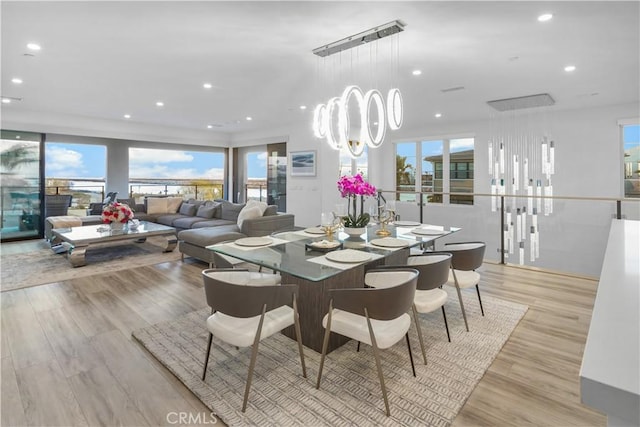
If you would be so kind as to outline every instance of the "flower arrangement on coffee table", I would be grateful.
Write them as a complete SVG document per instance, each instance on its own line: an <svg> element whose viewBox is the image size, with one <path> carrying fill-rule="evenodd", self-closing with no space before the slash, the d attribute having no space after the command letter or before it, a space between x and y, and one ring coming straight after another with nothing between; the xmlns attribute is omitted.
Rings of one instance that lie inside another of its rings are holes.
<svg viewBox="0 0 640 427"><path fill-rule="evenodd" d="M377 189L372 185L364 180L361 173L351 176L346 175L341 177L337 182L338 190L343 198L347 198L347 215L342 217L344 226L348 228L357 228L364 227L369 223L370 215L364 211L364 198L370 196L376 195ZM358 213L358 198L360 207Z"/></svg>
<svg viewBox="0 0 640 427"><path fill-rule="evenodd" d="M120 223L125 224L134 217L134 214L130 207L127 204L116 202L104 206L101 217L102 222L106 224L116 223Z"/></svg>

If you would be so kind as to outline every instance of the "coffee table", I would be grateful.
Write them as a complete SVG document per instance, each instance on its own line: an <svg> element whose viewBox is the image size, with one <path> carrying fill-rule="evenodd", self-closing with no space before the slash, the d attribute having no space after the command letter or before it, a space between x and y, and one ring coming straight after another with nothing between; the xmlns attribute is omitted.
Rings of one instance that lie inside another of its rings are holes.
<svg viewBox="0 0 640 427"><path fill-rule="evenodd" d="M166 238L166 244L164 248L164 252L168 252L173 251L177 243L177 237L175 228L159 224L142 221L136 230L126 230L120 231L110 230L107 225L94 225L65 228L52 229L53 235L62 241L72 245L67 257L73 267L78 267L86 265L85 253L89 246L104 243L118 241L137 241L144 242L147 237L156 236L162 236Z"/></svg>

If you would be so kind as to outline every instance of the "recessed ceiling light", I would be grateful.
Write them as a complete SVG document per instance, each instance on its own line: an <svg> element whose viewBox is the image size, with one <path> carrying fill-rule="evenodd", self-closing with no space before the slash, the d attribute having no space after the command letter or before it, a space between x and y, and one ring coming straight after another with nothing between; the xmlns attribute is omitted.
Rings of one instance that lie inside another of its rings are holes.
<svg viewBox="0 0 640 427"><path fill-rule="evenodd" d="M545 22L551 20L553 17L554 16L550 13L546 13L539 16L538 16L537 20L540 22Z"/></svg>
<svg viewBox="0 0 640 427"><path fill-rule="evenodd" d="M214 86L210 83L204 83L203 86L203 88L208 89L210 89Z"/></svg>
<svg viewBox="0 0 640 427"><path fill-rule="evenodd" d="M2 98L2 101L0 101L4 104L8 104L11 103L11 99L7 98Z"/></svg>
<svg viewBox="0 0 640 427"><path fill-rule="evenodd" d="M301 105L299 108L302 110L306 110L307 108L307 106L305 105Z"/></svg>
<svg viewBox="0 0 640 427"><path fill-rule="evenodd" d="M443 117L442 116L442 114L440 113L436 113L434 116L434 117L439 118Z"/></svg>
<svg viewBox="0 0 640 427"><path fill-rule="evenodd" d="M207 125L208 130L209 129L212 129L213 127L213 125Z"/></svg>
<svg viewBox="0 0 640 427"><path fill-rule="evenodd" d="M422 71L420 70L413 70L412 73L415 76L421 75L422 73Z"/></svg>
<svg viewBox="0 0 640 427"><path fill-rule="evenodd" d="M129 114L124 114L123 118L124 117L126 119L130 119L131 117L131 115Z"/></svg>
<svg viewBox="0 0 640 427"><path fill-rule="evenodd" d="M15 77L17 78L12 78L12 83L17 84L22 84L23 82L23 80L19 78Z"/></svg>
<svg viewBox="0 0 640 427"><path fill-rule="evenodd" d="M160 101L158 101L157 103L156 101L156 106L161 107L165 106L164 105L164 102Z"/></svg>
<svg viewBox="0 0 640 427"><path fill-rule="evenodd" d="M35 43L28 43L27 46L27 48L34 51L38 51L41 50L41 46L39 44Z"/></svg>
<svg viewBox="0 0 640 427"><path fill-rule="evenodd" d="M251 116L247 116L246 119L247 121L251 121L252 119L252 117Z"/></svg>
<svg viewBox="0 0 640 427"><path fill-rule="evenodd" d="M576 66L572 65L567 65L569 66L564 67L564 70L567 72L572 72L576 70Z"/></svg>
<svg viewBox="0 0 640 427"><path fill-rule="evenodd" d="M20 135L16 135L15 139L16 138L17 139L21 139L21 136Z"/></svg>

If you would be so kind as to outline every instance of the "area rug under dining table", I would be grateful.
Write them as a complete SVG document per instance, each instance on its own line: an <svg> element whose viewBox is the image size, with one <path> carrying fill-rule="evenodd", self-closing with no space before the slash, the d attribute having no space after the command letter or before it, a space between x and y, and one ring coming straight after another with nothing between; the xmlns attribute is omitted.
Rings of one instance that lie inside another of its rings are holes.
<svg viewBox="0 0 640 427"><path fill-rule="evenodd" d="M356 353L356 343L352 341L327 355L320 391L315 388L320 354L305 347L305 355L308 378L303 378L295 341L279 333L261 342L247 409L243 414L241 408L251 348L237 349L214 339L206 382L201 380L208 334L204 323L211 310L202 309L171 321L134 331L133 336L196 395L218 417L230 426L255 425L266 426L407 425L449 426L527 310L524 305L483 296L486 317L481 316L475 292L462 292L471 331L466 333L455 291L448 289L449 297L446 307L453 342L448 343L440 310L420 317L427 348L428 365L424 366L414 324L409 332L416 366L417 379L413 377L404 340L382 352L382 365L390 402L391 416L386 417L371 347L364 344Z"/></svg>

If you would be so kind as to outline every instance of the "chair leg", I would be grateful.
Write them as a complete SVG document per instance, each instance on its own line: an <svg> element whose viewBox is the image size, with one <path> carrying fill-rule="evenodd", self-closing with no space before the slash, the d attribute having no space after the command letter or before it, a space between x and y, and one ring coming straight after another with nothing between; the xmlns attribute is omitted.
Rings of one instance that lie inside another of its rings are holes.
<svg viewBox="0 0 640 427"><path fill-rule="evenodd" d="M412 306L412 308L418 336L422 354L423 356L424 364L427 365L427 361L423 338L421 331L421 327L419 321L418 313L414 303Z"/></svg>
<svg viewBox="0 0 640 427"><path fill-rule="evenodd" d="M329 339L330 335L330 325L328 324L326 330L325 328L325 333L324 337L321 357L318 374L316 389L319 389L323 370L324 363L328 346Z"/></svg>
<svg viewBox="0 0 640 427"><path fill-rule="evenodd" d="M372 343L373 352L380 383L381 385L382 392L387 416L390 416L390 411L384 379L380 359L379 352L373 331L368 314L365 307L365 313Z"/></svg>
<svg viewBox="0 0 640 427"><path fill-rule="evenodd" d="M296 312L295 319L295 323L294 323L296 335L299 351L302 369L304 378L307 378L305 362L301 337L301 333L299 321L299 317Z"/></svg>
<svg viewBox="0 0 640 427"><path fill-rule="evenodd" d="M484 318L484 312L482 303L480 293L478 284L475 285L477 293L482 315Z"/></svg>
<svg viewBox="0 0 640 427"><path fill-rule="evenodd" d="M320 385L323 368L329 341L330 335L332 315L332 301L330 301L327 323L325 330L325 335L324 335L322 351L320 363L319 368L316 388L319 389Z"/></svg>
<svg viewBox="0 0 640 427"><path fill-rule="evenodd" d="M205 379L208 363L210 355L210 351L212 343L212 339L213 337L212 333L209 333L208 343L206 355L203 372L202 378L203 382Z"/></svg>
<svg viewBox="0 0 640 427"><path fill-rule="evenodd" d="M359 352L360 350L360 344L361 344L359 340L357 343L357 350L355 351Z"/></svg>
<svg viewBox="0 0 640 427"><path fill-rule="evenodd" d="M448 326L448 324L445 310L444 305L441 307L444 321L448 339L448 342L451 342L450 333Z"/></svg>
<svg viewBox="0 0 640 427"><path fill-rule="evenodd" d="M415 367L410 344L409 336L408 331L406 335L406 340L409 354L411 365L414 378L415 377L416 377Z"/></svg>
<svg viewBox="0 0 640 427"><path fill-rule="evenodd" d="M455 281L455 285L461 308L466 329L467 332L469 332L469 329L465 310L460 289L458 283L455 273L455 270L453 270L454 279Z"/></svg>
<svg viewBox="0 0 640 427"><path fill-rule="evenodd" d="M247 404L249 392L251 386L253 373L257 356L258 349L259 345L259 340L253 344L252 354L250 362L248 375L245 390L242 409L242 412L245 412Z"/></svg>

